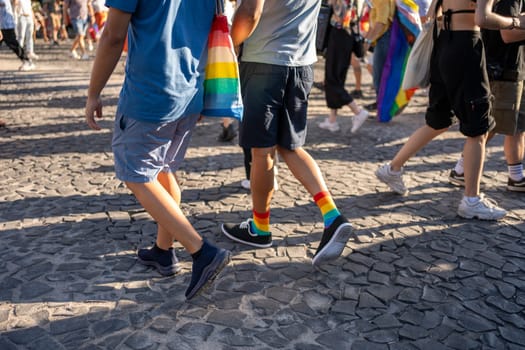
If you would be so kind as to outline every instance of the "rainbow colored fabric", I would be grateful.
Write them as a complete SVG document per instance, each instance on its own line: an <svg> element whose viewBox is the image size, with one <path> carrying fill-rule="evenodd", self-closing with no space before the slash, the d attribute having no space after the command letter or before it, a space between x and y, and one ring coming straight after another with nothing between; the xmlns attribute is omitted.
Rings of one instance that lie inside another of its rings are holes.
<svg viewBox="0 0 525 350"><path fill-rule="evenodd" d="M243 107L240 89L239 73L236 55L233 48L233 44L229 33L227 19L225 15L216 15L214 19L208 39L208 60L205 68L204 95L204 107L201 115L208 117L230 117L242 120Z"/></svg>
<svg viewBox="0 0 525 350"><path fill-rule="evenodd" d="M394 116L399 114L407 105L417 89L402 90L402 84L407 62L413 42L419 34L421 27L417 4L412 0L396 0L396 13L391 28L391 33L389 50L382 74L377 100L378 106L377 117L380 122L389 122Z"/></svg>

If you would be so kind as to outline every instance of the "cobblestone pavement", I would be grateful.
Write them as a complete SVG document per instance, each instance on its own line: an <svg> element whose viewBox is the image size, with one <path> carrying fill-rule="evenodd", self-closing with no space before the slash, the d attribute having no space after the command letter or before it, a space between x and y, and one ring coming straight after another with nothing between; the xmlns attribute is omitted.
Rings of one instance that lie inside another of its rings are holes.
<svg viewBox="0 0 525 350"><path fill-rule="evenodd" d="M422 125L426 100L420 92L403 115L384 125L369 119L357 134L327 132L315 126L327 113L321 91L312 90L307 148L319 163L340 210L352 221L358 237L349 242L341 258L317 271L311 261L323 230L319 210L283 164L279 167L279 187L272 204L273 247L266 249L249 249L222 237L219 226L222 222L238 222L250 215L250 194L239 186L244 176L242 152L235 142L224 144L216 141L220 128L219 120L204 120L197 128L180 177L183 183L183 209L202 236L233 252L233 259L213 288L189 303L183 296L190 277L190 256L176 243L182 269L176 277L164 278L135 261L136 249L154 243L156 226L122 184L114 178L110 141L113 115L124 64L120 64L105 93L106 115L103 132L89 131L82 118L91 61L70 61L65 47L47 48L38 44L38 70L25 73L16 71L19 63L4 45L0 52L0 117L8 122L8 127L0 130L0 350L21 349L289 349L306 350L325 349L525 349L525 200L523 195L505 191L506 169L500 136L489 145L482 190L510 212L501 222L467 221L455 215L462 191L448 184L447 175L461 151L463 140L456 128L435 140L408 163L407 178L411 193L403 198L392 193L372 175L379 164L393 156L413 130ZM366 78L364 103L371 102L370 78ZM350 126L349 110L341 119L344 128ZM318 81L322 76L322 62L315 68Z"/></svg>

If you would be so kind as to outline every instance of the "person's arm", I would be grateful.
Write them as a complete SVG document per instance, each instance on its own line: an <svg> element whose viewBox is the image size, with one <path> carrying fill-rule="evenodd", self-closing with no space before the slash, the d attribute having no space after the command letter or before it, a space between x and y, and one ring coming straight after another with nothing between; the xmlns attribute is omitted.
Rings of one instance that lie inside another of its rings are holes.
<svg viewBox="0 0 525 350"><path fill-rule="evenodd" d="M486 29L491 29L495 30L502 29L525 29L525 19L524 15L520 15L515 17L507 17L496 14L492 10L494 4L494 0L478 0L475 12L475 21L476 25Z"/></svg>
<svg viewBox="0 0 525 350"><path fill-rule="evenodd" d="M500 30L500 32L502 39L505 43L513 43L523 41L525 41L525 31L521 30L518 30L514 29L516 30Z"/></svg>
<svg viewBox="0 0 525 350"><path fill-rule="evenodd" d="M128 27L132 15L114 8L110 8L104 30L100 39L92 69L85 111L85 115L86 121L90 128L97 130L101 129L95 120L95 115L98 119L103 117L102 110L102 102L100 96L102 89L104 88L120 58L125 40L127 35Z"/></svg>
<svg viewBox="0 0 525 350"><path fill-rule="evenodd" d="M253 32L259 22L262 13L265 0L243 0L236 11L232 21L231 36L234 47L240 46Z"/></svg>

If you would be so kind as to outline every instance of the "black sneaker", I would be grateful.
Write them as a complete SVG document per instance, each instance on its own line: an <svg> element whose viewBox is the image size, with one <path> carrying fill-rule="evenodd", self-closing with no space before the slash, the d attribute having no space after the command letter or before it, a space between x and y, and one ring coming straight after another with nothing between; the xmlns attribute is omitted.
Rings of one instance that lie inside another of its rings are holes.
<svg viewBox="0 0 525 350"><path fill-rule="evenodd" d="M362 90L354 90L349 94L353 97L351 98L358 99L362 99L364 96L362 92Z"/></svg>
<svg viewBox="0 0 525 350"><path fill-rule="evenodd" d="M376 111L377 109L377 102L373 102L373 103L368 104L364 106L365 109L369 111Z"/></svg>
<svg viewBox="0 0 525 350"><path fill-rule="evenodd" d="M175 274L181 269L178 265L178 260L176 256L173 248L169 248L169 250L163 250L157 247L156 243L152 248L148 249L140 249L137 254L139 262L145 265L154 267L164 276L170 276Z"/></svg>
<svg viewBox="0 0 525 350"><path fill-rule="evenodd" d="M193 260L191 281L185 293L187 300L191 299L205 290L216 278L219 274L230 261L231 259L231 254L229 250L222 249L210 244L206 241L204 241L198 258Z"/></svg>
<svg viewBox="0 0 525 350"><path fill-rule="evenodd" d="M237 225L233 224L223 224L221 227L222 231L226 236L235 241L259 248L264 248L271 247L272 243L272 238L271 234L266 236L254 234L251 229L251 225L252 219L247 219L247 220Z"/></svg>
<svg viewBox="0 0 525 350"><path fill-rule="evenodd" d="M335 259L340 256L348 240L352 234L353 230L352 226L344 216L340 215L334 221L328 228L325 228L318 248L312 260L312 264L316 266Z"/></svg>
<svg viewBox="0 0 525 350"><path fill-rule="evenodd" d="M450 183L457 186L464 187L465 185L465 183L464 174L458 174L453 168L450 173L448 178Z"/></svg>
<svg viewBox="0 0 525 350"><path fill-rule="evenodd" d="M228 142L232 140L237 136L237 132L235 130L233 123L229 125L227 126L229 127L222 127L222 131L218 138L218 141L223 142Z"/></svg>
<svg viewBox="0 0 525 350"><path fill-rule="evenodd" d="M521 180L517 181L515 181L510 178L508 178L507 186L507 190L511 191L520 192L525 192L525 178L524 176Z"/></svg>
<svg viewBox="0 0 525 350"><path fill-rule="evenodd" d="M324 82L313 82L313 87L314 87L320 90L320 91L324 91L325 89Z"/></svg>

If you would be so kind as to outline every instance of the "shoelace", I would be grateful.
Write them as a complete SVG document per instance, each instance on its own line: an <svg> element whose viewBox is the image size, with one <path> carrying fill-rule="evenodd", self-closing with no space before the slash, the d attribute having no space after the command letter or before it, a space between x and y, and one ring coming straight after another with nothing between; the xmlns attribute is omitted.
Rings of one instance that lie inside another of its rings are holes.
<svg viewBox="0 0 525 350"><path fill-rule="evenodd" d="M240 223L239 227L242 229L247 229L249 226L250 219L247 219L247 220Z"/></svg>
<svg viewBox="0 0 525 350"><path fill-rule="evenodd" d="M484 196L483 194L480 194L480 201L478 201L486 206L486 207L495 209L499 209L498 205L497 204L494 200Z"/></svg>

